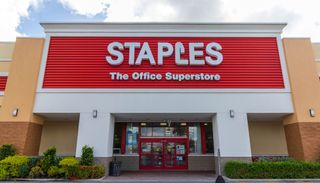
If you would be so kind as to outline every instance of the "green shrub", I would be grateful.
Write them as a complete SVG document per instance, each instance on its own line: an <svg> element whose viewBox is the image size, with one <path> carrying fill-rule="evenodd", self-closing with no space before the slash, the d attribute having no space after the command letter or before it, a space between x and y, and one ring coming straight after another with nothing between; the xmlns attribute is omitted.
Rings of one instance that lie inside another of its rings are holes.
<svg viewBox="0 0 320 183"><path fill-rule="evenodd" d="M284 179L293 179L293 178L297 179L312 178L320 178L320 163L311 163L296 161L283 161L279 162L261 161L253 163L247 163L231 161L226 163L225 167L225 171L226 175L230 178L245 179L265 179L269 178Z"/></svg>
<svg viewBox="0 0 320 183"><path fill-rule="evenodd" d="M103 165L99 165L95 167L97 167L95 170L93 175L91 176L94 178L100 178L105 176L105 171L106 171L104 166Z"/></svg>
<svg viewBox="0 0 320 183"><path fill-rule="evenodd" d="M56 158L56 148L54 147L50 147L50 148L46 150L43 154L44 156L41 162L41 167L44 173L46 174L49 169L51 166L55 166L57 165Z"/></svg>
<svg viewBox="0 0 320 183"><path fill-rule="evenodd" d="M39 157L29 157L29 162L28 163L29 169L30 169L35 166L40 166L40 162L41 158Z"/></svg>
<svg viewBox="0 0 320 183"><path fill-rule="evenodd" d="M44 173L40 166L34 166L36 167L32 167L29 173L29 177L34 178L39 178L44 176Z"/></svg>
<svg viewBox="0 0 320 183"><path fill-rule="evenodd" d="M29 174L29 170L30 172L31 167L28 166L28 164L24 165L23 165L19 168L18 172L19 170L19 176L20 178L24 178L28 176Z"/></svg>
<svg viewBox="0 0 320 183"><path fill-rule="evenodd" d="M87 166L80 166L77 172L77 177L80 179L89 179L91 176L91 170L90 172L87 168Z"/></svg>
<svg viewBox="0 0 320 183"><path fill-rule="evenodd" d="M53 166L51 167L50 167L48 171L48 175L49 177L53 177L58 178L63 177L64 173L64 170L63 169L58 167L59 166Z"/></svg>
<svg viewBox="0 0 320 183"><path fill-rule="evenodd" d="M72 157L67 157L63 159L59 162L59 164L63 169L65 173L66 178L69 178L76 177L76 174L79 166L79 162L76 158Z"/></svg>
<svg viewBox="0 0 320 183"><path fill-rule="evenodd" d="M61 156L56 156L55 162L55 166L58 166L60 161L64 158Z"/></svg>
<svg viewBox="0 0 320 183"><path fill-rule="evenodd" d="M98 166L80 166L78 170L77 177L80 179L85 179L96 178L100 178L104 176L105 174L105 167L100 165Z"/></svg>
<svg viewBox="0 0 320 183"><path fill-rule="evenodd" d="M93 158L94 160L93 151L93 147L90 147L86 145L82 148L82 153L80 161L80 165L85 166L92 166L93 164Z"/></svg>
<svg viewBox="0 0 320 183"><path fill-rule="evenodd" d="M5 144L1 146L0 149L0 161L8 157L9 156L14 156L15 154L15 152L13 146L10 144Z"/></svg>
<svg viewBox="0 0 320 183"><path fill-rule="evenodd" d="M22 167L27 165L29 160L28 157L24 156L10 156L0 161L0 166L1 166L7 171L8 171L10 177L21 177L25 175L20 175L21 171L20 170Z"/></svg>
<svg viewBox="0 0 320 183"><path fill-rule="evenodd" d="M0 166L0 180L5 180L9 179L9 173L6 168L5 166L1 165Z"/></svg>

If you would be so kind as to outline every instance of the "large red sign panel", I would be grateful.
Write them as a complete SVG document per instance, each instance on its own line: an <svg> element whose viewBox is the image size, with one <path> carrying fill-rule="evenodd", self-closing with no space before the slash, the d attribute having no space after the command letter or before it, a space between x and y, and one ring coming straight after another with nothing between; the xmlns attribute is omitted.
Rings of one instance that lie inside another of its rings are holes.
<svg viewBox="0 0 320 183"><path fill-rule="evenodd" d="M276 38L271 37L259 38L226 37L220 38L196 37L51 37L46 66L43 84L43 88L164 88L180 88L184 89L219 88L248 88L257 89L263 88L267 89L284 88L284 84Z"/></svg>

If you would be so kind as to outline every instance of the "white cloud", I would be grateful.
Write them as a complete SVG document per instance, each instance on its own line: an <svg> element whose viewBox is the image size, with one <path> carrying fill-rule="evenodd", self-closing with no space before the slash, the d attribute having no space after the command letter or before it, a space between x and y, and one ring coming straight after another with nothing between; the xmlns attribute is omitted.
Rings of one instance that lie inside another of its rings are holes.
<svg viewBox="0 0 320 183"><path fill-rule="evenodd" d="M219 19L216 17L222 17L220 11L220 4L221 4L219 0L89 0L58 0L64 7L71 9L75 13L80 15L93 16L99 13L103 13L107 14L106 21L176 21L216 21Z"/></svg>
<svg viewBox="0 0 320 183"><path fill-rule="evenodd" d="M100 13L104 13L106 11L107 5L107 1L105 0L59 0L59 1L65 8L69 8L70 9L75 13L80 15L93 16Z"/></svg>
<svg viewBox="0 0 320 183"><path fill-rule="evenodd" d="M221 9L219 0L151 0L121 0L123 1L115 0L108 0L109 6L107 10L107 16L106 21L171 21L169 22L178 21L186 22L203 21L218 21L222 18L220 9Z"/></svg>
<svg viewBox="0 0 320 183"><path fill-rule="evenodd" d="M105 21L168 21L201 22L205 21L214 22L288 22L288 25L284 32L283 36L296 37L312 37L312 41L320 41L320 15L319 10L320 4L320 0L271 0L267 1L251 0L167 0L96 0L90 1L80 0L60 0L63 4L79 14L91 16L101 12L106 13L107 17Z"/></svg>
<svg viewBox="0 0 320 183"><path fill-rule="evenodd" d="M21 17L26 17L30 14L28 14L28 9L31 7L36 9L41 1L42 0L1 0L0 7L0 40L3 41L14 41L17 36L25 36L25 34L17 32L16 30L20 23Z"/></svg>
<svg viewBox="0 0 320 183"><path fill-rule="evenodd" d="M266 1L248 0L234 1L236 0L224 0L223 5L224 9L223 12L225 16L225 21L239 21L268 22L287 22L288 26L284 29L283 37L311 37L313 41L320 42L320 28L319 24L320 20L320 12L319 14L320 0L307 0L303 1L299 0L270 0Z"/></svg>
<svg viewBox="0 0 320 183"><path fill-rule="evenodd" d="M251 0L155 0L58 0L62 5L73 13L90 17L101 13L106 15L105 21L121 21L125 22L136 21L163 21L198 22L268 22L288 22L288 25L284 32L283 36L296 37L312 37L313 41L320 42L320 15L319 10L320 4L320 0L271 0L267 1ZM17 36L22 36L16 30L20 22L21 17L28 16L28 8L36 8L42 0L1 0L0 5L0 40L13 40ZM53 20L56 21L65 21L63 20Z"/></svg>

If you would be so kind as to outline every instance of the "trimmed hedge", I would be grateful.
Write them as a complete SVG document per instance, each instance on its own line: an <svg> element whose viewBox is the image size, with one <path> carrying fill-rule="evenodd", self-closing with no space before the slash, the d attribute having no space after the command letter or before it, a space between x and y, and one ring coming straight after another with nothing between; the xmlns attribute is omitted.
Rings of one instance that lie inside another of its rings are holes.
<svg viewBox="0 0 320 183"><path fill-rule="evenodd" d="M0 161L0 169L2 169L0 173L0 180L4 180L13 177L21 177L25 176L25 175L24 171L21 170L26 168L24 167L27 166L29 160L28 157L24 156L10 156ZM23 173L23 174L20 173L24 172Z"/></svg>
<svg viewBox="0 0 320 183"><path fill-rule="evenodd" d="M251 163L247 163L234 161L226 162L225 168L225 172L227 177L237 179L295 179L316 178L320 178L320 163L314 163L295 161L286 161L276 162L264 161Z"/></svg>
<svg viewBox="0 0 320 183"><path fill-rule="evenodd" d="M105 174L105 167L101 165L97 165L99 166L79 166L77 173L77 178L82 179L94 179L103 177Z"/></svg>
<svg viewBox="0 0 320 183"><path fill-rule="evenodd" d="M14 156L15 155L15 151L12 145L13 144L5 144L1 146L0 149L0 160L2 160L10 156Z"/></svg>
<svg viewBox="0 0 320 183"><path fill-rule="evenodd" d="M93 151L93 147L90 147L86 145L82 147L82 153L80 161L80 165L83 166L91 166L95 163L93 163L94 158Z"/></svg>

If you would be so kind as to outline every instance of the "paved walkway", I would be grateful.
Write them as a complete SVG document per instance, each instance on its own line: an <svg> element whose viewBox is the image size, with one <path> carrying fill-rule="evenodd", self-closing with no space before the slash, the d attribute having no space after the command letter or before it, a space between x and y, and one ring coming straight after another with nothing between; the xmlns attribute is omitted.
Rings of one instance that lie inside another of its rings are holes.
<svg viewBox="0 0 320 183"><path fill-rule="evenodd" d="M214 183L216 179L215 175L211 172L169 172L155 171L151 172L145 171L147 172L122 172L121 176L117 177L106 177L102 182L127 183L183 183L210 183ZM225 178L225 181L229 183L320 183L320 181L318 180L271 180L273 179L267 180L233 180Z"/></svg>
<svg viewBox="0 0 320 183"><path fill-rule="evenodd" d="M155 171L151 172L145 171L147 172L122 172L121 176L117 177L112 177L110 176L105 178L104 180L108 182L209 182L213 183L215 179L215 175L211 172L176 172L178 171L169 172Z"/></svg>
<svg viewBox="0 0 320 183"><path fill-rule="evenodd" d="M117 177L112 177L108 176L103 179L87 180L77 180L71 182L82 183L104 183L102 182L109 183L201 183L214 183L216 179L215 175L211 172L184 172L186 171L178 172L171 172L155 171L151 172L145 171L138 172L122 172L121 176ZM225 178L226 183L320 183L320 180L278 180L246 180L232 180ZM61 183L66 183L71 181L59 180L50 180L41 179L37 180L24 181L28 183L30 182ZM16 182L14 181L0 181L0 183L9 182Z"/></svg>

